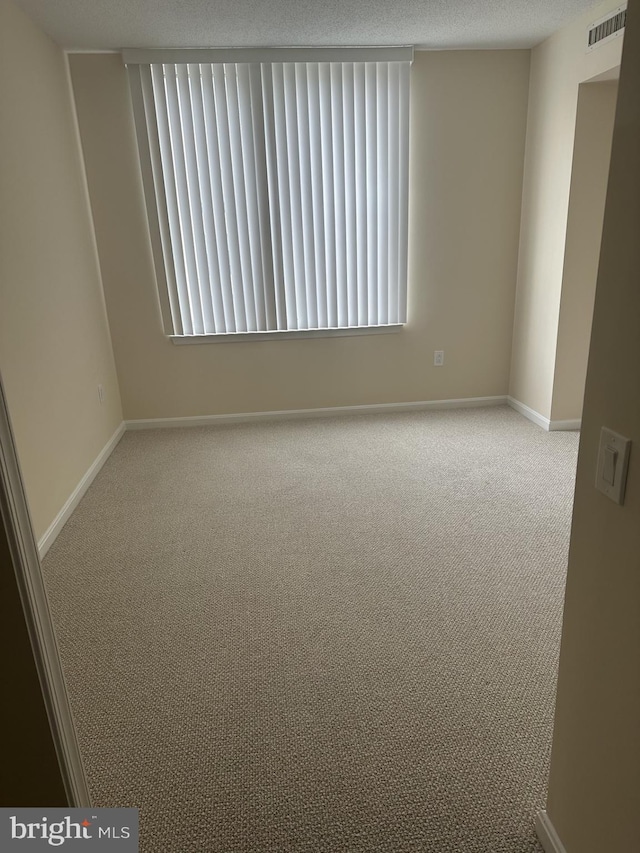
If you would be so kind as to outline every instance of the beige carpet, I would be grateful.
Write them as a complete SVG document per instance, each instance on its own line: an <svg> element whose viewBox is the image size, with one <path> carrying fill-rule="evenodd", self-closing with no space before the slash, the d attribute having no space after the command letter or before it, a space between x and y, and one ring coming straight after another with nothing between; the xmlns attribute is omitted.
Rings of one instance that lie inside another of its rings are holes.
<svg viewBox="0 0 640 853"><path fill-rule="evenodd" d="M577 433L545 433L509 409L500 408L127 433L45 559L44 570L88 775L96 806L140 806L144 853L262 853L266 851L321 853L522 853L539 850L533 827L534 812L544 804L577 440Z"/></svg>

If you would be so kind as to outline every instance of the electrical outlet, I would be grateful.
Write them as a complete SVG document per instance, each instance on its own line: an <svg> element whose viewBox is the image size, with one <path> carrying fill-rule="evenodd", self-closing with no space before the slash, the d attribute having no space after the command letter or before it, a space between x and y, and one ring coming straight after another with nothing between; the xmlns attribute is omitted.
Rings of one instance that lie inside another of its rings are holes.
<svg viewBox="0 0 640 853"><path fill-rule="evenodd" d="M444 362L444 351L436 350L434 353L434 366L443 366Z"/></svg>
<svg viewBox="0 0 640 853"><path fill-rule="evenodd" d="M104 401L105 397L104 388L102 384L98 384L98 398L101 405Z"/></svg>

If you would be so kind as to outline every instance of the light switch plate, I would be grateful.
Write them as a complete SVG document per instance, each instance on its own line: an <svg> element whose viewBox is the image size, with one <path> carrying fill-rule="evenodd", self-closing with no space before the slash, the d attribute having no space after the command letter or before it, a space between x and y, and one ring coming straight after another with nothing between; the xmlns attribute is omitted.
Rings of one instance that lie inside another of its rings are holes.
<svg viewBox="0 0 640 853"><path fill-rule="evenodd" d="M619 504L623 504L628 468L631 440L622 436L607 428L603 427L601 430L597 465L596 488L612 500Z"/></svg>

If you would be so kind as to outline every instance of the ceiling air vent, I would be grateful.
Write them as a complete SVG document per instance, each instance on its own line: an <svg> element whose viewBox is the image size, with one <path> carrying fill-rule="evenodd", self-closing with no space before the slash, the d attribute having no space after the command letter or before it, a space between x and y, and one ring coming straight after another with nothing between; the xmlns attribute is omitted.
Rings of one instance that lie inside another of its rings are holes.
<svg viewBox="0 0 640 853"><path fill-rule="evenodd" d="M590 51L615 38L620 37L625 29L627 4L621 6L609 13L604 17L594 22L588 29L588 41L587 50Z"/></svg>

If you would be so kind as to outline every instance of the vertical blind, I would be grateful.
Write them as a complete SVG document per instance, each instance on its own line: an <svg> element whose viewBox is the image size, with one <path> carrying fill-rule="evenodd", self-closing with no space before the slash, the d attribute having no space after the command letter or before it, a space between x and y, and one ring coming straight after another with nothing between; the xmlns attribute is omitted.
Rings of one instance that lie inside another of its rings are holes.
<svg viewBox="0 0 640 853"><path fill-rule="evenodd" d="M155 248L167 332L181 336L382 326L406 322L409 99L409 61L130 62L136 121Z"/></svg>

